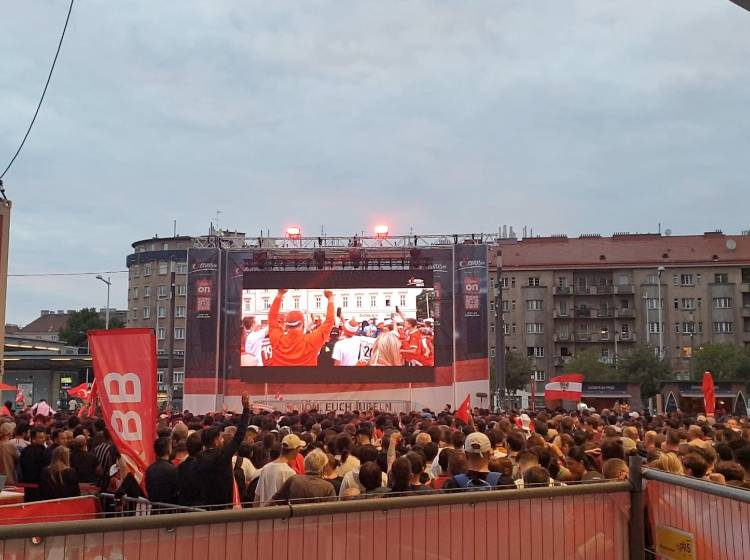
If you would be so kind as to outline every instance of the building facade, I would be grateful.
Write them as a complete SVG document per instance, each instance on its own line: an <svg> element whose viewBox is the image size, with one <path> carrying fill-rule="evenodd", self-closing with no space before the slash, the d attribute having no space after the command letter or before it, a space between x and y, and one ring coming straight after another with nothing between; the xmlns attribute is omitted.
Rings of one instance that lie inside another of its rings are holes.
<svg viewBox="0 0 750 560"><path fill-rule="evenodd" d="M501 325L504 350L521 352L532 359L540 391L545 380L560 371L578 352L594 349L604 362L612 363L638 343L648 344L663 355L680 378L691 378L693 351L706 343L728 343L750 347L750 236L710 232L702 235L684 236L667 236L656 234L616 234L610 238L593 235L570 238L566 236L528 238L521 240L500 240Z"/></svg>

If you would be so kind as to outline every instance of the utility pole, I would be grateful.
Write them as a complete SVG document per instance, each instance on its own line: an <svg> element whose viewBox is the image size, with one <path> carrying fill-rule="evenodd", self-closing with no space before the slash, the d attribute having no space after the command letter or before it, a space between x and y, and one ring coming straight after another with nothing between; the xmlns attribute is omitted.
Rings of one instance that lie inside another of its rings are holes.
<svg viewBox="0 0 750 560"><path fill-rule="evenodd" d="M166 380L167 390L167 405L171 406L173 401L174 387L174 339L176 284L176 276L174 264L174 260L170 258L170 289L169 314L170 319L167 323L169 327L167 355L167 376Z"/></svg>

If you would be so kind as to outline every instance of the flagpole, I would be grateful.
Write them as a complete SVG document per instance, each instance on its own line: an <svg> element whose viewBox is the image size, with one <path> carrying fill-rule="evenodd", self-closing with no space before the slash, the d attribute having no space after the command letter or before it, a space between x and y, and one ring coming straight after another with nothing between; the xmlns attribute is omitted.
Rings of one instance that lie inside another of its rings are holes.
<svg viewBox="0 0 750 560"><path fill-rule="evenodd" d="M535 379L533 375L532 376L530 380L531 384L531 404L530 408L532 412L535 412L536 408L535 400L536 396L536 392Z"/></svg>

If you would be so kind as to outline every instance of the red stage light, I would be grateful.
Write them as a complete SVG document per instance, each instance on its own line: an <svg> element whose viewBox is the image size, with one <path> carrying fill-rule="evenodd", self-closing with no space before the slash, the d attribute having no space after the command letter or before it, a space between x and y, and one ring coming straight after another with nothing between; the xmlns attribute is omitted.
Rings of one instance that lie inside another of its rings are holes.
<svg viewBox="0 0 750 560"><path fill-rule="evenodd" d="M287 227L286 232L287 236L292 239L297 239L301 238L301 228L297 226L291 226Z"/></svg>
<svg viewBox="0 0 750 560"><path fill-rule="evenodd" d="M380 225L376 225L374 229L374 230L376 237L380 238L384 238L388 236L389 232L389 226L387 225L382 224Z"/></svg>

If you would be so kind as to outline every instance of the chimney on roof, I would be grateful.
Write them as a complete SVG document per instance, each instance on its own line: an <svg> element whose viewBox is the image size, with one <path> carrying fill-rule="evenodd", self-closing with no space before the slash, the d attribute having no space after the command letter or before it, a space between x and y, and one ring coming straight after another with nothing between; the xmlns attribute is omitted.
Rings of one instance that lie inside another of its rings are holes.
<svg viewBox="0 0 750 560"><path fill-rule="evenodd" d="M51 311L47 310L41 310L40 315L41 316L47 316L51 314Z"/></svg>
<svg viewBox="0 0 750 560"><path fill-rule="evenodd" d="M64 315L65 313L65 311L63 310L57 310L57 314L60 315Z"/></svg>

